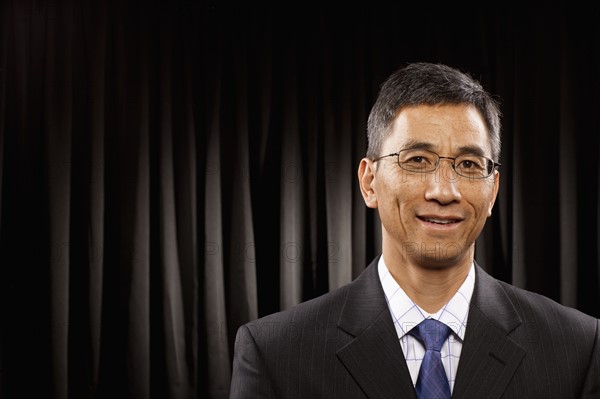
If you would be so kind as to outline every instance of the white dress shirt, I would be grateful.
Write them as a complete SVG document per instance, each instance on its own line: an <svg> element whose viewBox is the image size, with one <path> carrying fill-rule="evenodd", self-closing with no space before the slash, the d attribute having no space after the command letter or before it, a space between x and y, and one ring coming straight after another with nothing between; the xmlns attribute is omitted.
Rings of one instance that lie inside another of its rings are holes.
<svg viewBox="0 0 600 399"><path fill-rule="evenodd" d="M446 305L435 314L429 314L422 309L412 301L398 284L389 272L382 255L378 263L378 270L380 279L406 361L414 385L416 385L420 367L425 353L425 347L408 332L426 318L431 318L441 321L453 330L441 350L441 358L448 380L451 392L453 391L456 374L465 333L470 301L474 290L475 276L474 264L472 264L467 277L459 289Z"/></svg>

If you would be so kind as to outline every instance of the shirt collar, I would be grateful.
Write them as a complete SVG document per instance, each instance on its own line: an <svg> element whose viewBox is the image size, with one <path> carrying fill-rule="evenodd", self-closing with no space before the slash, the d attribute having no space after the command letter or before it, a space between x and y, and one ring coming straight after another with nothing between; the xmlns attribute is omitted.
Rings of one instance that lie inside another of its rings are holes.
<svg viewBox="0 0 600 399"><path fill-rule="evenodd" d="M464 339L465 331L469 308L470 301L473 293L475 280L475 271L473 262L465 280L458 290L445 306L435 314L429 314L422 309L412 301L395 280L389 272L382 255L378 263L378 271L380 279L386 298L397 332L399 338L401 338L422 321L427 318L431 318L439 320L451 328L455 335L462 340Z"/></svg>

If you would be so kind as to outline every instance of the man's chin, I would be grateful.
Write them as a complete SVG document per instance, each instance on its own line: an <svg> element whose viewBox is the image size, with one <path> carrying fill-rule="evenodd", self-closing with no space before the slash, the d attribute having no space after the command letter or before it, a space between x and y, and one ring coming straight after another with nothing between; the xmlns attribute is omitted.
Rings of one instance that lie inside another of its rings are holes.
<svg viewBox="0 0 600 399"><path fill-rule="evenodd" d="M418 259L418 263L421 267L425 269L436 270L440 270L449 269L458 265L462 264L461 260L463 260L463 258L456 257L452 258L434 258L422 257Z"/></svg>
<svg viewBox="0 0 600 399"><path fill-rule="evenodd" d="M408 249L406 253L418 263L429 268L447 268L457 264L461 264L469 253L470 245L465 245L464 242L452 241L438 241L436 242L423 242L419 245L415 243L409 246L405 246L405 250Z"/></svg>

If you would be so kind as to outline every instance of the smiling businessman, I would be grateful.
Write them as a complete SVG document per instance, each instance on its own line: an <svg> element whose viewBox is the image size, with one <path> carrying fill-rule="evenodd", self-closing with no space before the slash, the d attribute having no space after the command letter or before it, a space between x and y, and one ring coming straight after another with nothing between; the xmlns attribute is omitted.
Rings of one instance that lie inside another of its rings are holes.
<svg viewBox="0 0 600 399"><path fill-rule="evenodd" d="M443 64L412 63L394 72L383 84L368 119L368 149L358 168L358 177L365 204L379 212L382 232L382 251L356 280L338 289L284 311L261 318L240 327L236 339L230 398L561 398L600 398L600 320L559 304L546 297L511 286L488 275L474 259L475 242L492 212L499 188L500 118L499 104L473 77Z"/></svg>

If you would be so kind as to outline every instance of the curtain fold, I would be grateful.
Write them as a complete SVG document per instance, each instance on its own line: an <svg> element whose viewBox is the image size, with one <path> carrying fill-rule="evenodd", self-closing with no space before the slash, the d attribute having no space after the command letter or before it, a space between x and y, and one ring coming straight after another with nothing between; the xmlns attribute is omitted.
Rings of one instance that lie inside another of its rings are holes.
<svg viewBox="0 0 600 399"><path fill-rule="evenodd" d="M305 233L305 187L307 183L306 176L302 172L305 168L301 153L303 146L300 136L303 132L299 129L298 79L297 61L292 54L286 69L287 80L284 84L284 94L283 101L288 106L283 110L284 116L281 143L281 151L280 190L281 194L280 203L280 238L280 272L279 276L280 305L281 309L287 309L303 301L303 290L302 277L307 249L304 241Z"/></svg>
<svg viewBox="0 0 600 399"><path fill-rule="evenodd" d="M221 166L227 173L227 179L223 181L227 195L226 203L228 207L224 222L226 256L227 282L229 291L228 306L230 314L228 318L230 339L234 338L236 326L244 321L258 317L256 270L255 229L252 211L253 207L253 199L251 194L252 174L250 155L250 109L248 65L248 55L242 47L229 54L231 63L235 66L229 88L232 89L231 97L224 97L226 114L231 116L223 126L226 131L221 133L227 140L221 148L222 153ZM239 42L246 44L247 39L239 32L234 32L231 37L233 50ZM217 117L223 118L223 113Z"/></svg>
<svg viewBox="0 0 600 399"><path fill-rule="evenodd" d="M344 78L346 69L342 65L338 65L336 61L344 58L341 49L326 41L321 49L324 64L323 75L323 102L322 106L323 118L322 133L324 137L325 188L327 237L327 254L329 290L336 289L352 280L352 214L351 210L352 200L351 182L355 175L348 173L348 168L355 169L357 165L352 165L351 158L351 141L347 139L350 131L349 114L349 103L348 83Z"/></svg>
<svg viewBox="0 0 600 399"><path fill-rule="evenodd" d="M206 331L206 359L207 383L206 390L211 397L219 398L227 396L230 381L231 357L228 341L229 331L226 302L226 282L223 251L224 240L223 223L223 211L221 189L222 185L221 160L221 145L219 134L221 127L219 116L221 112L221 88L219 74L217 73L209 92L213 100L209 108L210 124L207 128L207 134L204 194L205 198L205 207L203 211L205 215L204 232L204 293L204 327Z"/></svg>
<svg viewBox="0 0 600 399"><path fill-rule="evenodd" d="M166 361L164 366L167 374L169 390L168 397L189 397L191 392L186 391L190 388L189 381L189 372L186 360L186 343L181 269L194 266L182 264L179 255L176 221L175 196L174 150L173 145L174 125L173 110L177 105L181 105L174 97L176 93L172 82L176 80L172 60L178 59L171 51L171 46L173 42L170 31L161 32L160 55L161 66L160 71L160 134L158 138L158 193L159 218L157 227L160 256L160 281L162 281L164 322L165 346Z"/></svg>
<svg viewBox="0 0 600 399"><path fill-rule="evenodd" d="M48 217L50 250L53 255L49 260L50 282L50 317L53 321L50 328L53 393L56 397L66 397L68 392L68 376L69 308L69 290L71 259L70 252L71 196L71 148L73 129L73 32L73 8L68 6L61 9L51 7L46 15L34 16L32 22L34 29L34 42L47 50L40 61L44 69L41 105L43 114L41 127L45 134L46 164L48 199Z"/></svg>
<svg viewBox="0 0 600 399"><path fill-rule="evenodd" d="M83 47L89 63L84 75L89 84L89 92L85 102L89 108L89 123L86 127L89 132L88 141L80 150L85 159L89 159L89 167L84 177L84 184L82 195L86 204L81 216L84 226L81 233L84 238L82 244L84 255L82 262L88 264L88 275L80 283L88 287L88 293L82 296L88 319L84 324L84 335L88 339L89 383L91 392L97 392L100 382L100 363L102 320L104 248L106 244L104 239L105 231L104 225L105 211L105 182L107 167L105 159L106 101L107 25L107 8L101 5L94 8L88 8L84 14L81 22Z"/></svg>
<svg viewBox="0 0 600 399"><path fill-rule="evenodd" d="M200 240L198 232L198 162L196 156L198 145L195 135L196 127L196 119L193 106L194 96L194 82L190 55L182 58L182 64L180 68L181 84L177 85L176 95L180 100L174 110L174 148L173 152L174 168L174 186L176 221L175 226L177 230L178 245L177 250L182 266L180 273L180 278L182 293L182 319L184 323L181 338L185 340L185 347L184 358L180 360L187 368L186 378L189 379L189 391L186 396L193 397L198 388L199 360L198 356L199 344L199 308L199 273L200 267L199 250Z"/></svg>
<svg viewBox="0 0 600 399"><path fill-rule="evenodd" d="M564 37L564 29L560 42L560 71L561 75L560 84L560 132L558 162L559 167L560 241L560 281L561 303L573 307L577 307L577 269L570 266L578 261L577 243L578 239L577 216L577 201L576 197L578 181L578 177L576 164L572 160L577 159L576 150L576 143L570 137L570 132L575 132L577 128L573 117L574 111L573 107L577 99L573 98L572 87L573 83L569 78L572 74L572 66L568 60L572 59L570 53L571 49L567 47L568 38Z"/></svg>
<svg viewBox="0 0 600 399"><path fill-rule="evenodd" d="M152 92L147 85L153 73L150 64L152 52L151 41L143 21L131 16L125 7L121 6L119 17L108 51L113 51L115 69L107 81L108 85L114 84L113 90L117 100L108 112L114 112L114 120L106 131L108 152L105 153L105 162L111 169L106 180L117 179L118 185L114 186L108 182L107 190L111 194L107 206L117 211L108 215L104 222L112 225L105 232L105 240L115 251L114 257L105 258L103 273L105 279L101 345L105 356L101 371L100 390L101 395L115 395L126 385L128 395L150 396L151 389L153 358L151 354L151 287L152 259L156 252L152 253L152 186L154 178L150 166L159 162L153 154L152 124L157 122L151 120L153 103ZM109 367L114 361L121 361L121 367L114 369ZM117 320L120 324L106 328L110 320ZM119 281L118 288L112 285L116 277Z"/></svg>

